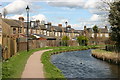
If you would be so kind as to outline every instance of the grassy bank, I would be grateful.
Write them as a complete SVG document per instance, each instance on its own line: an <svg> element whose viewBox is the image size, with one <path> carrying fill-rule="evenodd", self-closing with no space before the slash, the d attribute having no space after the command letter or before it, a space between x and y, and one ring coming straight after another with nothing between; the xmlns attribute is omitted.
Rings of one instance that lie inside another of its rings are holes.
<svg viewBox="0 0 120 80"><path fill-rule="evenodd" d="M56 54L62 52L72 51L79 50L83 50L97 47L95 46L78 46L74 47L51 47L41 48L28 51L30 52L24 51L17 53L18 54L12 57L8 60L3 62L2 65L2 78L20 78L23 71L26 63L28 59L32 53L40 50L50 49L54 49L51 51L50 51L43 53L42 58L41 57L42 61L42 62L44 65L44 70L46 78L64 78L64 76L58 68L53 65L50 61L50 56L54 54Z"/></svg>
<svg viewBox="0 0 120 80"><path fill-rule="evenodd" d="M120 54L118 53L107 51L99 49L95 49L97 50L92 50L92 56L93 56L99 59L112 63L116 64L120 64Z"/></svg>
<svg viewBox="0 0 120 80"><path fill-rule="evenodd" d="M18 54L14 56L8 60L3 62L2 65L2 78L20 78L23 71L28 58L29 58L30 55L34 52L41 50L47 49L51 49L51 47L46 47L48 48L43 48L31 50L29 52L25 51L24 51L17 53Z"/></svg>
<svg viewBox="0 0 120 80"><path fill-rule="evenodd" d="M58 68L51 63L50 59L51 55L57 54L62 52L75 51L84 50L92 48L95 48L97 46L77 46L75 47L59 47L55 48L51 51L50 51L43 53L42 58L41 59L44 66L45 77L48 78L52 79L53 80L55 78L64 78L64 76Z"/></svg>

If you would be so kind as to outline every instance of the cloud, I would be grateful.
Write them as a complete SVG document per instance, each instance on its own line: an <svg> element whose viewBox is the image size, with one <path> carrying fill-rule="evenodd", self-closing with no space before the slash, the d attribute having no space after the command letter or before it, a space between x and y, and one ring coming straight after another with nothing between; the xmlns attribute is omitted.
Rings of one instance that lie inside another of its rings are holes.
<svg viewBox="0 0 120 80"><path fill-rule="evenodd" d="M41 7L37 5L33 5L30 1L31 0L16 0L12 2L11 3L4 7L2 11L4 11L4 8L6 10L7 14L20 14L18 15L25 13L26 13L26 9L27 5L28 5L30 9L30 13L37 13L37 10L40 9L41 9Z"/></svg>
<svg viewBox="0 0 120 80"><path fill-rule="evenodd" d="M84 23L79 23L81 24L71 24L72 28L76 29L77 30L83 30L84 28Z"/></svg>
<svg viewBox="0 0 120 80"><path fill-rule="evenodd" d="M46 21L47 19L43 14L39 14L34 16L33 17L32 15L31 20L38 20L42 21L42 20Z"/></svg>
<svg viewBox="0 0 120 80"><path fill-rule="evenodd" d="M7 17L10 19L14 19L18 20L20 16L21 17L25 17L24 18L26 21L26 16L22 14L20 15L16 15Z"/></svg>
<svg viewBox="0 0 120 80"><path fill-rule="evenodd" d="M47 19L43 14L39 14L37 15L32 16L31 15L30 20L34 21L38 20L42 21L42 20L46 21ZM27 18L26 15L22 14L21 15L17 15L6 17L9 19L13 19L18 20L20 16L21 17L25 17L24 18L26 22Z"/></svg>
<svg viewBox="0 0 120 80"><path fill-rule="evenodd" d="M27 1L23 0L17 0L13 2L4 7L6 10L7 14L21 14L25 12L25 9L28 4L29 6L29 3Z"/></svg>
<svg viewBox="0 0 120 80"><path fill-rule="evenodd" d="M92 21L99 21L101 17L99 15L95 14L89 19Z"/></svg>
<svg viewBox="0 0 120 80"><path fill-rule="evenodd" d="M62 7L75 8L82 8L83 5L84 7L84 2L85 4L84 0L75 0L77 1L71 0L65 0L67 1L63 0L58 0L53 2L49 1L48 3L49 5L58 7Z"/></svg>
<svg viewBox="0 0 120 80"><path fill-rule="evenodd" d="M52 6L61 7L75 8L86 8L84 9L92 8L96 8L99 4L100 2L101 4L101 0L65 0L67 1L63 0L53 0L51 1L47 1L48 4Z"/></svg>
<svg viewBox="0 0 120 80"><path fill-rule="evenodd" d="M65 22L69 22L69 20L67 19L62 19L61 18L60 23L65 24Z"/></svg>

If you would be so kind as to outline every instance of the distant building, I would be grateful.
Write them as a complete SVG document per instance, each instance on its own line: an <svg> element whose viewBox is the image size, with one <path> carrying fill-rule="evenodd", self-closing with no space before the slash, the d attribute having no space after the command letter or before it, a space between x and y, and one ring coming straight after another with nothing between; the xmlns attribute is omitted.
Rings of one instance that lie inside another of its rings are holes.
<svg viewBox="0 0 120 80"><path fill-rule="evenodd" d="M107 26L106 26L103 28L98 28L99 33L98 31L97 35L97 39L94 38L95 33L94 32L92 28L86 28L86 26L84 26L84 36L88 37L90 41L90 44L95 44L96 41L98 44L104 44L107 39L108 41L109 36L109 32Z"/></svg>

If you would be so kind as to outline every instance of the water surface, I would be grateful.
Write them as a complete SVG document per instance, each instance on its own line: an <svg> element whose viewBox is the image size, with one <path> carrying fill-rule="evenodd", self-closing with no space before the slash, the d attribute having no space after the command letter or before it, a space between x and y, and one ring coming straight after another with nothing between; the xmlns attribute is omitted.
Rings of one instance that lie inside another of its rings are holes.
<svg viewBox="0 0 120 80"><path fill-rule="evenodd" d="M66 52L55 55L52 55L51 57L51 61L54 65L60 69L66 78L115 78L120 77L120 75L118 71L119 68L120 70L120 66L115 65L102 61L91 56L91 50L82 50L84 51L80 51Z"/></svg>

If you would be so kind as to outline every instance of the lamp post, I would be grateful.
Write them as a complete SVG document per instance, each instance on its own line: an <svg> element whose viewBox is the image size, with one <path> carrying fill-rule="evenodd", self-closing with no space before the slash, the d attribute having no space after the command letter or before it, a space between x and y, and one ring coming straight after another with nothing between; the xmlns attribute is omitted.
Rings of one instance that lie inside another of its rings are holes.
<svg viewBox="0 0 120 80"><path fill-rule="evenodd" d="M29 41L28 43L29 39L28 41L29 35L29 9L30 9L28 5L27 5L26 9L27 13L27 51L29 51Z"/></svg>
<svg viewBox="0 0 120 80"><path fill-rule="evenodd" d="M67 35L67 26L68 22L67 21L65 22L66 26L66 37Z"/></svg>
<svg viewBox="0 0 120 80"><path fill-rule="evenodd" d="M65 25L66 23L66 29L67 27L68 22L66 20Z"/></svg>

